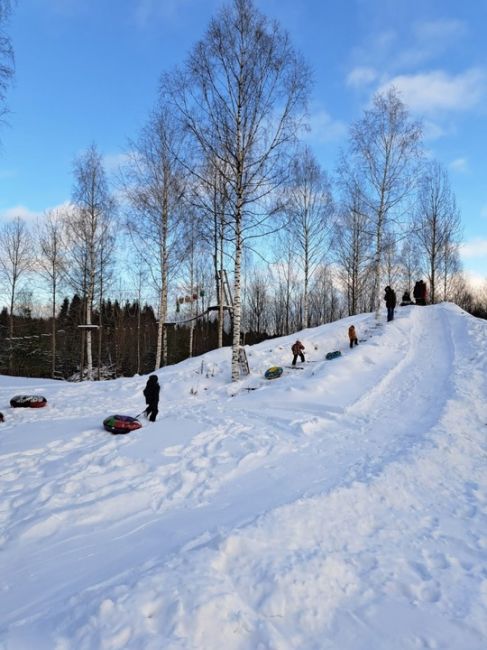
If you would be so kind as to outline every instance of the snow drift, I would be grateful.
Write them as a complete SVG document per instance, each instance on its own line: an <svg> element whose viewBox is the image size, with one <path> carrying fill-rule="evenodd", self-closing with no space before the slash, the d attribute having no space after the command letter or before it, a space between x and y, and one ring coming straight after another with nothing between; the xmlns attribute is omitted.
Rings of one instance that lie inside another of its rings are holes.
<svg viewBox="0 0 487 650"><path fill-rule="evenodd" d="M145 377L82 384L0 377L0 407L6 418L0 429L0 576L0 649L111 650L211 649L240 650L393 650L428 648L483 650L487 647L487 323L469 316L452 304L434 306L398 308L393 323L376 322L369 313L299 333L308 361L300 372L288 369L295 335L246 348L252 374L237 384L229 384L229 350L220 350L157 372L161 388L160 419L124 436L112 436L99 426L107 412L141 412ZM10 395L23 392L45 394L49 406L39 410L8 408ZM269 383L262 374L273 365L285 366L282 377ZM353 351L348 348L348 326L355 324L360 343ZM339 348L342 357L326 362L325 353Z"/></svg>

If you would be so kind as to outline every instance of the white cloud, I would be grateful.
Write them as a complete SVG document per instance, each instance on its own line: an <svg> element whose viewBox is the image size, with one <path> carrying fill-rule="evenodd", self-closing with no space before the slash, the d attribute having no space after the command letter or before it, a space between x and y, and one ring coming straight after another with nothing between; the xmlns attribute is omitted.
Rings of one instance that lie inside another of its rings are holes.
<svg viewBox="0 0 487 650"><path fill-rule="evenodd" d="M7 222L19 217L29 224L34 224L37 220L42 218L47 211L52 212L55 217L60 216L68 210L70 210L71 203L67 201L52 207L46 208L46 210L38 211L31 210L25 206L20 205L0 211L0 222Z"/></svg>
<svg viewBox="0 0 487 650"><path fill-rule="evenodd" d="M441 20L418 22L413 27L413 44L401 52L394 61L395 67L401 67L421 64L442 55L445 51L450 50L455 43L460 41L467 33L466 24L458 20L453 20L439 19Z"/></svg>
<svg viewBox="0 0 487 650"><path fill-rule="evenodd" d="M466 158L461 157L456 159L451 162L450 161L449 167L452 171L462 173L466 173L468 170L468 162Z"/></svg>
<svg viewBox="0 0 487 650"><path fill-rule="evenodd" d="M463 259L484 258L484 260L487 256L487 239L476 238L467 242L462 243L460 246L460 253Z"/></svg>
<svg viewBox="0 0 487 650"><path fill-rule="evenodd" d="M137 0L135 4L135 16L137 24L141 27L147 26L154 20L172 21L185 18L192 4L195 4L195 0ZM209 4L209 0L204 0Z"/></svg>
<svg viewBox="0 0 487 650"><path fill-rule="evenodd" d="M378 73L374 68L365 66L360 66L353 69L347 76L346 81L346 85L353 87L359 87L368 85L373 82L378 78Z"/></svg>
<svg viewBox="0 0 487 650"><path fill-rule="evenodd" d="M109 173L117 172L122 165L130 160L129 154L123 153L107 154L103 156L103 163L105 170Z"/></svg>
<svg viewBox="0 0 487 650"><path fill-rule="evenodd" d="M445 136L450 132L446 128L431 120L423 120L423 135L426 140L435 140Z"/></svg>
<svg viewBox="0 0 487 650"><path fill-rule="evenodd" d="M487 91L487 76L484 70L477 68L473 68L457 75L451 75L441 70L409 75L399 75L391 79L379 88L379 92L385 92L392 84L399 90L406 104L413 110L426 113L434 113L438 111L463 111L471 108L480 103Z"/></svg>
<svg viewBox="0 0 487 650"><path fill-rule="evenodd" d="M400 12L396 1L391 0L391 10L394 6L391 16L387 20L385 7L381 7L381 22L395 26L369 34L365 42L358 47L354 48L353 55L356 67L351 74L351 79L346 81L349 85L353 85L354 79L354 70L380 70L384 72L388 71L389 76L403 71L407 71L443 56L447 52L452 53L452 48L460 46L468 31L466 23L459 20L445 19L413 22L399 19Z"/></svg>
<svg viewBox="0 0 487 650"><path fill-rule="evenodd" d="M27 222L33 222L39 217L41 213L31 210L25 206L21 205L18 205L11 208L6 209L0 212L0 220L5 221L9 221L19 217Z"/></svg>
<svg viewBox="0 0 487 650"><path fill-rule="evenodd" d="M487 275L482 275L481 273L471 270L465 270L464 273L469 284L471 288L475 291L484 290L486 286L487 279Z"/></svg>
<svg viewBox="0 0 487 650"><path fill-rule="evenodd" d="M343 121L333 119L325 109L318 109L311 114L309 121L309 132L304 137L308 140L315 142L321 143L339 140L347 135L348 127Z"/></svg>
<svg viewBox="0 0 487 650"><path fill-rule="evenodd" d="M453 19L440 19L433 21L424 21L415 24L413 29L416 36L419 41L427 43L440 43L446 46L450 45L452 40L461 38L465 36L467 32L466 24L462 21Z"/></svg>

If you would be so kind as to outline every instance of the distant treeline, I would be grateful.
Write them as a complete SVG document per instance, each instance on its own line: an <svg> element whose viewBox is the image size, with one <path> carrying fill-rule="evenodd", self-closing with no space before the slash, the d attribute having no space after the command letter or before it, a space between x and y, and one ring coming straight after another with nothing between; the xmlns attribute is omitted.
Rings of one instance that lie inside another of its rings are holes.
<svg viewBox="0 0 487 650"><path fill-rule="evenodd" d="M106 300L102 302L101 327L93 330L94 354L94 379L105 379L152 372L155 366L157 323L153 308L146 304L141 307L137 302L126 302L122 304L117 300ZM14 337L10 339L8 310L5 306L0 313L0 374L31 377L52 377L52 319L32 317L28 310L14 317ZM84 348L85 329L78 327L84 324L84 309L82 300L76 293L71 299L65 298L57 315L55 325L57 342L54 378L80 381L81 369L85 369ZM216 321L206 318L193 322L193 355L199 355L217 347L218 337ZM168 364L174 364L188 357L189 349L190 325L167 326L168 348ZM245 342L251 344L268 338L265 333L246 332ZM224 345L231 345L231 332L224 332ZM100 322L99 311L94 309L94 323Z"/></svg>

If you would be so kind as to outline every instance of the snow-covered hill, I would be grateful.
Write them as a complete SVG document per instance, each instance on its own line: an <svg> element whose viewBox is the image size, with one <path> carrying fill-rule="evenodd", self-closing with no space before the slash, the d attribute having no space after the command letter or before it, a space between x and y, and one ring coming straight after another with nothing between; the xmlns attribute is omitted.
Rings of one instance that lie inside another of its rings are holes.
<svg viewBox="0 0 487 650"><path fill-rule="evenodd" d="M262 374L270 365L290 366L292 336L246 348L252 375L236 385L229 384L229 350L216 351L160 371L161 394L160 419L126 436L112 436L100 427L105 416L115 413L135 415L144 408L142 392L147 377L78 384L0 377L0 407L7 419L0 427L0 650L396 650L424 648L486 650L487 638L487 323L470 317L452 304L398 308L393 323L377 323L368 313L300 333L309 361L299 371L286 368L281 379L265 381ZM14 394L36 392L48 397L45 409L12 409L7 405ZM361 344L353 350L348 349L347 328L354 322ZM341 348L343 357L330 361L323 360L327 351Z"/></svg>

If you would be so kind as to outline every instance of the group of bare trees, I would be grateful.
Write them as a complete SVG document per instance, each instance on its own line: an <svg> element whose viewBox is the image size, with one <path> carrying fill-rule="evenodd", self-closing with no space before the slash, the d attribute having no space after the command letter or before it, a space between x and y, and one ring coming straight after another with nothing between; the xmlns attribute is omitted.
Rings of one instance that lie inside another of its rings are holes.
<svg viewBox="0 0 487 650"><path fill-rule="evenodd" d="M392 87L384 93L375 95L372 105L350 129L349 148L342 156L339 167L339 184L341 192L341 203L337 219L336 246L339 273L347 294L348 312L352 314L359 310L379 310L381 303L381 284L399 285L402 291L411 291L414 278L426 277L430 288L430 301L434 302L452 297L447 286L460 272L458 249L461 236L461 222L447 174L438 162L426 159L423 151L421 123L413 120L396 90Z"/></svg>
<svg viewBox="0 0 487 650"><path fill-rule="evenodd" d="M93 378L92 317L93 305L102 303L104 296L104 286L113 265L113 255L115 203L108 187L100 155L93 144L85 153L75 160L72 202L64 207L48 211L31 231L19 216L0 227L0 278L4 294L8 297L9 309L8 341L10 346L15 334L15 316L19 292L36 287L36 294L42 284L50 305L52 348L52 372L55 373L56 347L56 326L57 308L60 292L73 292L82 296L86 334L82 339L81 366L85 363L88 377ZM100 371L100 347L102 322L95 324L99 335L97 367Z"/></svg>
<svg viewBox="0 0 487 650"><path fill-rule="evenodd" d="M409 290L417 276L429 281L431 301L450 298L458 287L460 218L446 171L436 161L427 161L423 155L421 124L413 120L395 88L376 95L370 107L351 125L347 148L342 152L334 179L321 167L310 147L300 142L310 88L310 71L280 26L258 11L252 0L233 0L219 11L181 66L162 75L157 104L140 133L131 142L115 188L109 188L100 153L94 144L74 162L72 202L64 209L48 213L34 234L35 248L21 218L5 225L0 234L0 269L9 298L10 338L14 335L14 312L19 283L30 272L43 279L49 290L52 323L53 371L56 357L56 310L60 290L70 289L83 298L85 328L80 359L90 379L101 365L102 309L98 309L98 323L92 323L93 306L102 304L110 289L113 275L132 285L141 305L142 294L156 296L157 331L156 368L168 362L168 322L179 291L190 295L188 323L197 315L200 295L217 308L218 346L223 344L224 326L232 327L232 380L239 379L239 349L245 332L283 334L362 311L379 311L383 284L394 284L398 290ZM224 283L227 268L231 277L233 305L227 305ZM9 68L0 68L0 95L8 78ZM93 360L93 331L98 333L98 359ZM118 210L114 200L115 189L120 198ZM113 251L125 250L123 259ZM190 333L188 354L193 353Z"/></svg>

